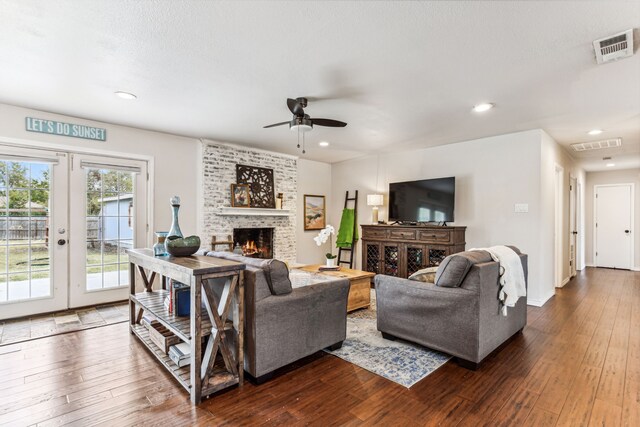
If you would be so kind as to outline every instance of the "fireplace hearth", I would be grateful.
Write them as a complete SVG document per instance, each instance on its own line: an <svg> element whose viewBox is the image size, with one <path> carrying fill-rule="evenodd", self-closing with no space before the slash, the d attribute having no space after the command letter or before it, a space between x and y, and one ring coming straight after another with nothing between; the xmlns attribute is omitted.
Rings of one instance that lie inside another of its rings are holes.
<svg viewBox="0 0 640 427"><path fill-rule="evenodd" d="M244 256L256 258L268 259L273 258L273 238L274 228L233 228L233 235L234 249L240 247Z"/></svg>

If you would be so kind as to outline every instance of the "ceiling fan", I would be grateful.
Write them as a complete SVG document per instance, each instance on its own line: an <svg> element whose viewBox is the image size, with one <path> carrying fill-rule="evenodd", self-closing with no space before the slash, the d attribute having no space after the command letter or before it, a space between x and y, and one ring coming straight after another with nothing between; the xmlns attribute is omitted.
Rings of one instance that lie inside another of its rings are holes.
<svg viewBox="0 0 640 427"><path fill-rule="evenodd" d="M303 153L305 153L304 146L304 133L312 130L314 125L329 127L344 127L348 124L338 120L318 118L312 118L304 112L308 102L307 98L301 97L295 99L287 98L287 105L294 117L289 121L282 122L264 126L264 128L270 128L288 124L291 131L298 131L298 148L300 148L300 133L303 133Z"/></svg>
<svg viewBox="0 0 640 427"><path fill-rule="evenodd" d="M304 113L304 108L306 108L308 103L307 98L302 97L294 99L288 98L287 105L293 116L292 120L264 126L264 128L269 128L289 124L291 130L298 130L298 126L302 132L310 131L314 125L330 127L344 127L348 124L337 120L317 118L310 118L309 115Z"/></svg>

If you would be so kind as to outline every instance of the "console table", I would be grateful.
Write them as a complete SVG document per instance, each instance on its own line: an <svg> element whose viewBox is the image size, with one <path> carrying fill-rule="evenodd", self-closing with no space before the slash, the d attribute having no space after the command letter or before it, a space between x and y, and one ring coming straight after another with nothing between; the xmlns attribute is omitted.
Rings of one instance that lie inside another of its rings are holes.
<svg viewBox="0 0 640 427"><path fill-rule="evenodd" d="M151 249L127 249L130 263L130 332L138 337L157 359L178 381L190 394L191 401L196 404L205 396L236 384L242 384L244 368L243 351L243 302L244 298L243 275L245 264L207 256L173 257L169 256L155 257ZM190 366L179 367L158 347L150 339L148 330L140 322L145 312L152 314L160 323L183 341L189 344L191 349ZM163 289L153 290L154 279L157 275L162 277L163 286L167 278L190 285L190 317L180 317L170 314L164 306L164 300L170 291ZM136 271L140 276L145 287L145 292L135 293ZM233 309L232 321L228 318ZM206 338L204 353L202 345Z"/></svg>
<svg viewBox="0 0 640 427"><path fill-rule="evenodd" d="M415 272L426 267L437 266L446 256L465 250L465 226L445 226L423 225L410 226L400 225L362 225L362 269L370 272L406 278Z"/></svg>

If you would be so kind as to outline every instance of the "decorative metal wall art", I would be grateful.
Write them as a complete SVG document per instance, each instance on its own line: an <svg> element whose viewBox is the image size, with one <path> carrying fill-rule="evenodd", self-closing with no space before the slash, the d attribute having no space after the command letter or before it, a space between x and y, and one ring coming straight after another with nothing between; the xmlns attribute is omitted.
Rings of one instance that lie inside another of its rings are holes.
<svg viewBox="0 0 640 427"><path fill-rule="evenodd" d="M275 208L274 185L274 176L273 169L251 166L236 164L236 180L238 184L248 184L250 193L251 207L260 208Z"/></svg>

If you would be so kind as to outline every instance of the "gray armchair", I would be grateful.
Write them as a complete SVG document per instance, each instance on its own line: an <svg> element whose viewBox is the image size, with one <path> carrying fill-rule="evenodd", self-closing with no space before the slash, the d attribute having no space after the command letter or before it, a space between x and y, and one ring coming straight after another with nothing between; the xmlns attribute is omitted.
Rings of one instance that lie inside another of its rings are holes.
<svg viewBox="0 0 640 427"><path fill-rule="evenodd" d="M453 355L462 366L475 369L481 361L526 325L526 298L520 298L514 307L509 309L506 317L501 314L501 304L498 298L499 290L499 263L492 261L489 253L482 251L471 251L453 255L467 258L471 266L461 279L459 286L444 287L429 283L381 275L375 277L377 304L377 327L387 339L401 338L437 350ZM527 278L527 256L514 248L519 255Z"/></svg>
<svg viewBox="0 0 640 427"><path fill-rule="evenodd" d="M292 289L286 265L280 261L249 258L226 252L208 252L207 255L242 262L247 265L244 275L245 293L245 306L244 327L245 371L259 383L270 378L274 370L326 348L338 349L346 337L346 314L349 283L348 279L333 279L303 287Z"/></svg>

